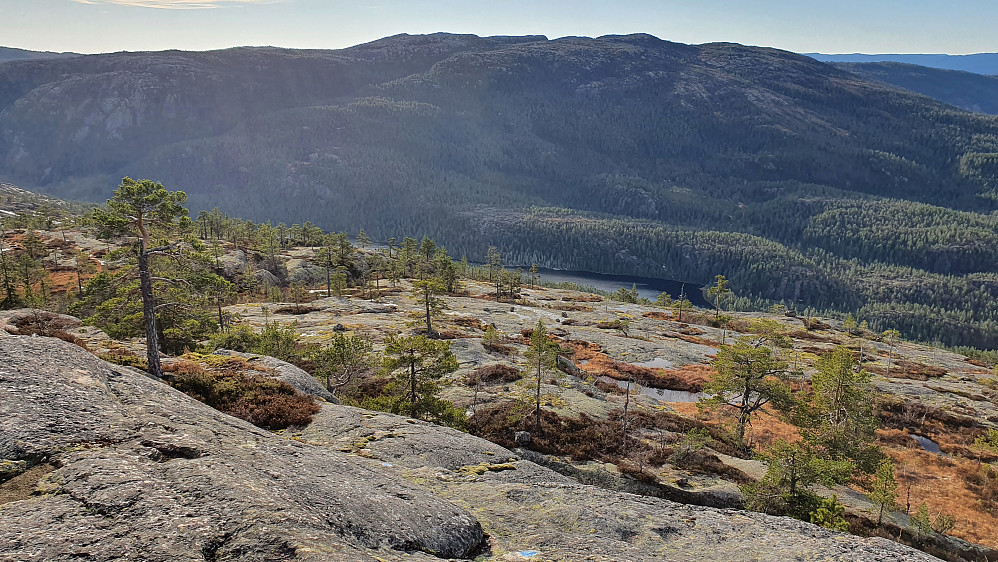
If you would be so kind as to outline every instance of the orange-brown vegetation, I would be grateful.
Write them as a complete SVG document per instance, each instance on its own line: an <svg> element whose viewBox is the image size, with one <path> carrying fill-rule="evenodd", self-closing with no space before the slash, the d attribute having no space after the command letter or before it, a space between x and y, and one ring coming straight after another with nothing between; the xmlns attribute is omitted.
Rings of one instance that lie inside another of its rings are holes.
<svg viewBox="0 0 998 562"><path fill-rule="evenodd" d="M466 376L466 384L469 386L474 386L479 383L484 384L506 384L520 380L523 376L519 369L505 364L493 364L480 367Z"/></svg>
<svg viewBox="0 0 998 562"><path fill-rule="evenodd" d="M802 325L804 326L805 330L828 330L832 327L830 325L815 318L801 318Z"/></svg>
<svg viewBox="0 0 998 562"><path fill-rule="evenodd" d="M950 534L969 541L998 548L998 514L995 510L995 502L998 497L998 487L993 470L976 461L942 456L917 449L887 449L887 453L896 462L899 485L899 498L902 510L909 505L912 513L920 503L925 502L933 516L940 513L954 516L955 525ZM907 491L910 483L910 501Z"/></svg>
<svg viewBox="0 0 998 562"><path fill-rule="evenodd" d="M755 413L747 430L747 440L751 446L760 451L767 449L780 440L791 442L799 441L801 437L797 427L781 419L777 412L767 406ZM668 403L676 413L685 417L698 419L708 426L719 428L733 424L735 418L733 410L729 408L722 408L712 415L702 415L697 403Z"/></svg>
<svg viewBox="0 0 998 562"><path fill-rule="evenodd" d="M37 335L49 337L54 337L87 349L86 343L79 337L66 331L74 326L75 321L44 310L35 309L33 314L23 315L14 319L5 331L14 335Z"/></svg>
<svg viewBox="0 0 998 562"><path fill-rule="evenodd" d="M886 447L890 447L900 449L916 449L920 447L907 431L891 428L881 428L876 430L876 443L881 446Z"/></svg>
<svg viewBox="0 0 998 562"><path fill-rule="evenodd" d="M231 357L216 360L213 355L212 361L206 366L191 361L181 360L163 366L164 372L170 373L170 384L190 396L214 408L263 428L273 430L306 425L312 421L312 415L320 410L314 398L300 393L287 383L258 373L246 372L247 363L243 358Z"/></svg>
<svg viewBox="0 0 998 562"><path fill-rule="evenodd" d="M701 365L691 365L682 367L678 369L656 369L638 366L630 363L615 361L605 356L592 359L585 369L595 374L604 375L619 380L631 380L646 387L693 392L700 392L704 384L714 372L709 366Z"/></svg>
<svg viewBox="0 0 998 562"><path fill-rule="evenodd" d="M455 324L462 327L475 329L485 331L486 327L482 321L476 318L463 316L461 317L453 318L451 321Z"/></svg>
<svg viewBox="0 0 998 562"><path fill-rule="evenodd" d="M672 315L666 312L656 311L651 311L643 314L643 317L648 318L659 320L672 320Z"/></svg>
<svg viewBox="0 0 998 562"><path fill-rule="evenodd" d="M892 362L889 374L891 378L908 379L921 381L925 381L931 378L938 378L943 376L947 373L945 369L903 359L900 359ZM868 371L874 374L882 376L888 376L886 365L869 365L863 367Z"/></svg>
<svg viewBox="0 0 998 562"><path fill-rule="evenodd" d="M576 304L554 303L556 304L545 305L545 307L554 310L569 312L575 311L576 312L590 312L594 310L591 306Z"/></svg>
<svg viewBox="0 0 998 562"><path fill-rule="evenodd" d="M482 345L487 351L507 356L511 355L515 352L515 348L511 347L511 346L495 342L486 342Z"/></svg>
<svg viewBox="0 0 998 562"><path fill-rule="evenodd" d="M530 448L543 453L570 457L576 461L598 460L617 464L621 471L639 480L650 482L656 478L645 469L664 465L674 450L647 437L661 431L672 433L684 433L696 427L705 427L714 439L710 448L729 454L741 454L738 449L723 432L697 421L666 412L631 412L628 421L628 446L623 448L622 411L612 411L607 419L596 419L583 414L576 418L564 417L550 411L542 411L540 432L536 431L533 409L527 404L509 402L480 409L471 420L472 433L504 446L514 447L513 437L518 430L531 432ZM713 454L704 452L689 460L687 468L694 471L724 474L736 481L745 481L749 478L739 471L726 466Z"/></svg>
<svg viewBox="0 0 998 562"><path fill-rule="evenodd" d="M563 343L563 347L567 347L571 351L576 362L583 361L590 361L599 355L605 357L599 344L582 340L570 340Z"/></svg>
<svg viewBox="0 0 998 562"><path fill-rule="evenodd" d="M596 295L580 295L576 296L568 296L562 297L562 301L569 302L593 302L598 303L603 301L603 297Z"/></svg>
<svg viewBox="0 0 998 562"><path fill-rule="evenodd" d="M665 333L665 337L677 339L691 343L717 348L721 346L721 342L705 338L701 338L696 336L687 335L683 333Z"/></svg>
<svg viewBox="0 0 998 562"><path fill-rule="evenodd" d="M302 305L296 306L292 305L290 306L286 306L274 309L273 314L302 315L321 310L317 308L307 305Z"/></svg>
<svg viewBox="0 0 998 562"><path fill-rule="evenodd" d="M840 339L802 330L798 330L787 334L790 338L801 340L808 340L823 343L833 343L837 344L842 343Z"/></svg>

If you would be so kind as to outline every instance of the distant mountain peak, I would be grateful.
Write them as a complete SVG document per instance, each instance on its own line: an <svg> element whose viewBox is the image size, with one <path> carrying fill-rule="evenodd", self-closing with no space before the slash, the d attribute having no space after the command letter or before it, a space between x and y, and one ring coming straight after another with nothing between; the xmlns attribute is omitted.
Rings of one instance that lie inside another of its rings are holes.
<svg viewBox="0 0 998 562"><path fill-rule="evenodd" d="M961 55L937 54L866 54L860 53L840 54L803 53L822 62L849 63L860 63L893 62L910 64L939 69L956 70L986 75L998 75L998 53L981 53Z"/></svg>

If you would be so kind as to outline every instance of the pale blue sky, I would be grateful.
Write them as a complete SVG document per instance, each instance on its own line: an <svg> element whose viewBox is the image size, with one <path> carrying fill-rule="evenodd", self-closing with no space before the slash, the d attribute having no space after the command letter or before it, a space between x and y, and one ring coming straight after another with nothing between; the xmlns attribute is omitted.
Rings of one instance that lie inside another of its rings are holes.
<svg viewBox="0 0 998 562"><path fill-rule="evenodd" d="M0 45L38 50L92 52L176 49L202 50L244 45L269 45L306 48L340 48L399 33L429 33L439 31L485 35L542 34L552 38L570 35L590 36L643 32L669 40L690 43L725 41L781 48L798 52L951 53L998 52L998 3L991 0L914 0L898 1L860 0L793 1L771 0L632 0L613 2L551 0L435 0L0 0Z"/></svg>

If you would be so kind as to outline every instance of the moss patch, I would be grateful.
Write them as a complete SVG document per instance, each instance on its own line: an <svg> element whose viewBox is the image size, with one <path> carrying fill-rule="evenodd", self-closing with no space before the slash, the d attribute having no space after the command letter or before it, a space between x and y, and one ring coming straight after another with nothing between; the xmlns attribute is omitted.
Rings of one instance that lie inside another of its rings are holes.
<svg viewBox="0 0 998 562"><path fill-rule="evenodd" d="M20 501L28 499L35 494L40 480L49 473L55 470L56 467L50 464L41 464L35 466L23 473L7 481L0 485L0 505L16 501Z"/></svg>
<svg viewBox="0 0 998 562"><path fill-rule="evenodd" d="M470 465L462 466L456 470L460 473L470 475L481 475L487 472L498 472L506 470L516 470L514 463L507 463L491 464L484 462L477 465Z"/></svg>

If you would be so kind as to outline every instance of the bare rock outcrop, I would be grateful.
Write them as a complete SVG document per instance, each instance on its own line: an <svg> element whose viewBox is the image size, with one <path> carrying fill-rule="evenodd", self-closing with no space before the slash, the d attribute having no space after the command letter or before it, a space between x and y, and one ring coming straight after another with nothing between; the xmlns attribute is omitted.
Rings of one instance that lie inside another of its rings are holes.
<svg viewBox="0 0 998 562"><path fill-rule="evenodd" d="M793 520L740 511L690 506L587 486L518 457L515 453L467 434L415 420L326 403L311 425L296 434L275 435L216 411L135 370L104 363L76 346L52 338L4 336L0 337L0 463L11 468L0 485L0 561L47 560L429 560L439 558L521 559L520 551L536 551L543 560L804 560L906 561L933 560L929 556L885 540L858 538Z"/></svg>
<svg viewBox="0 0 998 562"><path fill-rule="evenodd" d="M861 538L787 518L746 511L695 506L589 486L519 457L516 453L473 436L417 420L342 406L324 407L300 436L307 442L333 450L354 452L382 464L390 472L401 473L424 489L467 508L489 531L494 560L520 559L519 552L537 552L543 560L653 561L758 560L928 561L937 558L882 538Z"/></svg>
<svg viewBox="0 0 998 562"><path fill-rule="evenodd" d="M209 408L138 371L107 364L75 346L55 339L12 336L0 339L0 463L20 463L26 469L47 465L55 469L41 474L28 495L8 496L0 509L0 561L89 559L198 560L366 560L402 558L399 551L465 558L478 549L484 535L478 521L466 511L388 473L337 452L311 446L266 432Z"/></svg>

